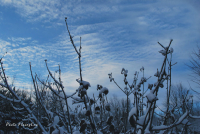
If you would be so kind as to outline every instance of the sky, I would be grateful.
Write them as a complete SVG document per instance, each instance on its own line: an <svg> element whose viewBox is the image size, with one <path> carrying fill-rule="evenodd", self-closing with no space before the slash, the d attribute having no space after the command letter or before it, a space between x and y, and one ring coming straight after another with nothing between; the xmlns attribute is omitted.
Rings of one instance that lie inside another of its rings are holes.
<svg viewBox="0 0 200 134"><path fill-rule="evenodd" d="M7 52L3 60L6 73L10 82L14 81L15 86L22 89L29 90L32 86L32 82L29 64L31 62L33 73L37 73L40 78L45 80L48 74L44 60L47 59L48 65L53 74L58 68L59 63L62 72L61 77L67 94L71 94L80 86L76 81L79 77L79 70L78 57L70 41L65 22L65 17L67 17L68 26L76 46L79 47L81 36L82 54L81 60L83 80L90 82L91 86L88 91L88 95L97 94L96 86L99 84L109 89L109 96L117 95L120 99L126 97L119 88L113 82L109 82L108 73L112 73L115 80L123 89L125 86L123 82L124 77L121 73L121 69L124 68L128 70L128 81L132 83L135 71L139 71L142 66L145 68L144 73L145 77L152 76L146 84L145 89L148 83L153 83L157 81L153 76L158 69L160 69L164 57L158 51L163 49L157 42L159 42L165 46L169 45L170 39L174 39L171 46L174 50L172 59L172 63L178 62L172 68L172 84L176 85L181 82L186 88L189 88L188 81L192 87L198 91L200 91L195 84L191 82L191 70L185 65L189 63L191 55L197 48L200 43L200 1L196 0L178 0L174 1L158 0L145 0L141 1L137 0L128 1L118 0L90 0L86 1L76 0L70 0L66 1L60 0L0 0L0 55L1 57ZM164 88L159 90L158 99L159 97L158 105L162 106L162 102L166 96L166 89ZM141 71L138 77L142 77Z"/></svg>

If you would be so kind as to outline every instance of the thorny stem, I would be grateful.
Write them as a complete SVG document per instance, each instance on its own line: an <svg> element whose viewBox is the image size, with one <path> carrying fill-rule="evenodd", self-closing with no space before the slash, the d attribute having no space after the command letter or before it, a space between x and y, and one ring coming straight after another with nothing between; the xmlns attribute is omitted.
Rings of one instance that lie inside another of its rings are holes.
<svg viewBox="0 0 200 134"><path fill-rule="evenodd" d="M65 121L66 123L67 121L66 116L63 109L64 107L62 104L61 98L59 94L58 98L59 96L60 103L62 110ZM68 106L67 104L67 112L68 110L67 115L69 120L70 130L72 134L72 130L70 121L69 117L70 119L69 115L69 111ZM60 66L58 63L59 68L58 72L59 70L59 82L62 83L61 78L61 71ZM58 86L57 89L58 88L58 94L61 92L59 90L60 90ZM69 133L69 129L67 126L67 130ZM67 100L67 98L65 98L66 102ZM67 125L64 123L63 121L64 125ZM69 104L67 102L65 103ZM63 90L62 91L63 93Z"/></svg>
<svg viewBox="0 0 200 134"><path fill-rule="evenodd" d="M144 89L144 84L143 82L143 87L142 100L142 116L144 114L143 111L143 101ZM144 68L143 70L143 80L144 78Z"/></svg>
<svg viewBox="0 0 200 134"><path fill-rule="evenodd" d="M126 96L127 96L127 111L126 116L127 114L126 122L125 133L127 131L128 121L128 98L129 100L128 96L128 92Z"/></svg>
<svg viewBox="0 0 200 134"><path fill-rule="evenodd" d="M73 38L70 33L69 28L68 30L67 18L66 16L65 20L67 28L70 38L72 44L75 50L80 57L81 55L78 51L74 43Z"/></svg>
<svg viewBox="0 0 200 134"><path fill-rule="evenodd" d="M166 63L168 50L171 44L171 42L174 40L171 39L169 44L167 48L166 49L166 53L165 58L162 65L160 72L161 74L158 80L158 83L156 87L155 88L154 92L153 93L157 92L156 93L156 97L157 95L160 83L162 81L164 73L162 73L162 72L164 68ZM153 104L153 109L151 115L151 119L152 117L153 118L155 108L156 104L156 101L154 101ZM152 121L152 119L150 121L150 129L152 125L152 123L153 119Z"/></svg>
<svg viewBox="0 0 200 134"><path fill-rule="evenodd" d="M80 39L80 45L79 52L78 52L73 40L73 38L70 33L67 22L67 18L66 16L65 20L67 28L70 38L72 44L79 57L78 56L79 60L79 65L80 75L81 83L79 84L83 84L82 81L82 74L81 71L82 73L81 64L81 47L82 49L81 44L81 36ZM93 129L92 124L94 124L92 120L90 114L89 117L90 123L94 133L96 134L96 128L94 128ZM85 99L85 95L84 98L84 103L87 110L87 104ZM91 114L92 112L90 107L90 109ZM87 96L87 93L86 94Z"/></svg>
<svg viewBox="0 0 200 134"><path fill-rule="evenodd" d="M0 60L0 63L4 57L7 53L8 52L4 53L4 54Z"/></svg>
<svg viewBox="0 0 200 134"><path fill-rule="evenodd" d="M81 64L81 47L82 49L81 44L81 36L80 38L80 42L79 55L79 65L80 75L81 83L82 81L82 74L81 71L82 73Z"/></svg>
<svg viewBox="0 0 200 134"><path fill-rule="evenodd" d="M67 107L67 111L68 119L70 127L71 134L72 134L72 130L70 117L69 112L69 107L67 99L68 97L67 98L65 91L64 93L64 88L62 84L62 83L59 82L58 84L57 80L52 76L52 74L48 68L47 64L47 60L45 60L47 69L48 70L50 75L53 79L61 88L64 95L64 99ZM61 71L59 67L59 74L61 73L60 70ZM61 78L59 78L60 80L61 82Z"/></svg>
<svg viewBox="0 0 200 134"><path fill-rule="evenodd" d="M39 92L38 85L36 79L37 75L35 75L35 79L33 76L31 67L31 63L29 63L30 67L31 74L32 78L35 91L36 95L36 99L38 103L39 102L38 104L37 102L37 118L38 120L39 112L39 103L45 111L47 115L49 120L51 119L51 118L47 111L46 107L44 107L44 104L43 106L40 98L42 98Z"/></svg>

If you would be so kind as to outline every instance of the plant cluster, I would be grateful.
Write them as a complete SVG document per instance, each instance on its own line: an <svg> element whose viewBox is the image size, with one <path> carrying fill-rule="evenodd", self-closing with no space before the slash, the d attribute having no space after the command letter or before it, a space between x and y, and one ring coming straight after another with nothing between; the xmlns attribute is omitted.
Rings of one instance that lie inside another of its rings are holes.
<svg viewBox="0 0 200 134"><path fill-rule="evenodd" d="M20 133L23 129L30 133L57 134L103 134L110 133L114 134L121 133L127 134L131 133L135 134L166 133L180 132L189 133L188 126L192 124L188 122L188 118L192 118L199 119L199 116L192 116L190 112L191 112L193 101L192 97L184 96L180 99L181 103L175 102L173 106L170 105L171 79L171 57L169 60L168 55L172 56L173 50L171 47L172 39L167 47L165 47L158 42L162 49L160 52L164 58L161 68L156 70L158 71L154 75L158 80L152 84L148 84L148 89L144 90L144 84L152 77L146 78L144 75L144 66L140 70L144 76L139 79L139 72L136 71L134 75L133 82L130 84L127 79L128 74L128 70L122 68L121 73L124 77L125 88L121 88L112 76L112 73L108 74L110 82L114 82L126 96L126 100L122 101L123 109L121 109L120 105L116 106L106 97L109 92L109 89L102 85L98 84L97 87L98 96L88 96L88 91L91 86L89 82L83 80L82 76L81 59L81 48L82 50L81 42L78 50L75 45L67 24L67 18L65 18L67 28L71 42L78 56L80 76L76 81L79 83L79 87L70 95L66 94L61 77L61 72L60 65L58 71L59 75L58 80L53 74L48 67L47 60L45 62L48 73L47 80L45 81L41 80L37 75L38 74L33 75L30 62L30 70L34 88L34 102L18 94L14 87L11 86L8 82L3 65L2 59L0 60L1 66L0 76L1 80L0 84L1 88L0 98L3 104L9 103L11 110L14 114L18 113L20 115L5 115L5 111L1 111L1 127L0 125L1 132L8 132L2 128L2 125L6 125L6 121L13 124L14 122L27 125L19 125L13 126L13 129ZM155 110L159 107L155 104L158 100L158 93L160 88L164 88L165 82L167 82L167 103L166 108L160 118L157 118ZM68 100L73 99L72 104L78 106L73 110L69 107ZM158 122L154 125L153 121L156 117ZM16 119L7 119L7 117L12 117L16 117ZM184 126L183 129L177 129L178 126ZM131 104L131 100L133 100L134 104ZM50 83L49 79L54 80ZM177 111L179 111L179 115L177 116ZM130 97L131 93L134 97Z"/></svg>

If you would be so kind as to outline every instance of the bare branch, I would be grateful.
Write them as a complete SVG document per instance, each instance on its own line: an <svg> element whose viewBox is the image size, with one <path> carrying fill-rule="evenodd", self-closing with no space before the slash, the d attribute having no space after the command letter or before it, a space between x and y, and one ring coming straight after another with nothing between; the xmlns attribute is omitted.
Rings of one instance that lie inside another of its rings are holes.
<svg viewBox="0 0 200 134"><path fill-rule="evenodd" d="M80 58L81 56L81 55L78 51L74 43L73 38L70 33L69 28L68 30L67 18L65 18L65 20L67 28L70 38L72 44L76 52L79 56Z"/></svg>

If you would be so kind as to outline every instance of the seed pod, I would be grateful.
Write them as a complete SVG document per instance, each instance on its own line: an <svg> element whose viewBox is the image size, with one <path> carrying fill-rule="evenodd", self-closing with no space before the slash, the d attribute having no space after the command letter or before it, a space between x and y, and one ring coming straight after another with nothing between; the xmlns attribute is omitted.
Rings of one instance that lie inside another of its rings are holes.
<svg viewBox="0 0 200 134"><path fill-rule="evenodd" d="M108 102L105 106L105 109L108 111L112 110L110 108L110 104Z"/></svg>
<svg viewBox="0 0 200 134"><path fill-rule="evenodd" d="M113 116L110 116L107 120L107 122L105 122L109 125L111 125L111 121L113 120Z"/></svg>
<svg viewBox="0 0 200 134"><path fill-rule="evenodd" d="M85 122L85 120L81 120L80 126L82 126Z"/></svg>
<svg viewBox="0 0 200 134"><path fill-rule="evenodd" d="M84 132L87 126L86 122L85 124L84 122L81 126L80 131L80 133Z"/></svg>
<svg viewBox="0 0 200 134"><path fill-rule="evenodd" d="M100 109L98 105L95 109L95 114L100 114Z"/></svg>
<svg viewBox="0 0 200 134"><path fill-rule="evenodd" d="M114 125L110 125L109 130L110 132L114 132Z"/></svg>
<svg viewBox="0 0 200 134"><path fill-rule="evenodd" d="M85 115L87 116L91 115L91 114L90 110L87 110Z"/></svg>

